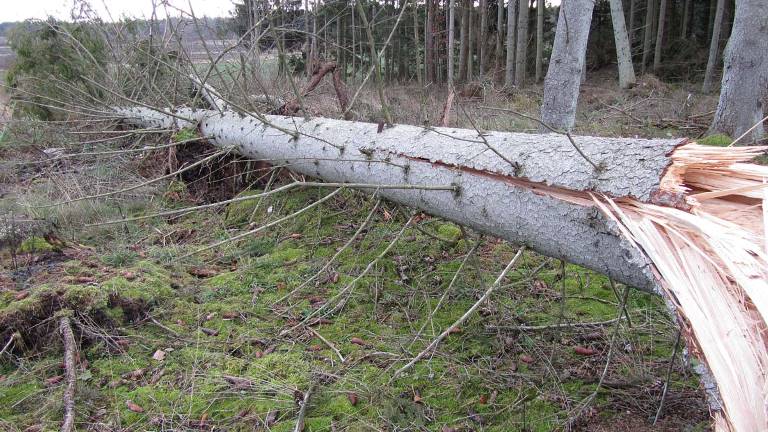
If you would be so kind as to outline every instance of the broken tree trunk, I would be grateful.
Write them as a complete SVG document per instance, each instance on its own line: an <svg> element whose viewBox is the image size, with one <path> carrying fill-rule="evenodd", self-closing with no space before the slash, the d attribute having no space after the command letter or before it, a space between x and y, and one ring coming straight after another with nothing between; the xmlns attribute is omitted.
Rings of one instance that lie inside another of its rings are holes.
<svg viewBox="0 0 768 432"><path fill-rule="evenodd" d="M179 109L173 115L146 108L116 109L129 123L150 128L197 126L203 136L213 137L214 144L251 157L289 166L296 172L334 182L415 185L453 185L455 190L381 189L379 195L472 228L597 271L638 289L663 295L679 317L690 349L711 368L712 376L722 396L723 410L713 405L716 426L722 430L760 430L768 427L768 415L764 409L768 380L762 373L768 366L768 349L761 335L768 315L768 259L764 248L763 179L768 177L768 168L745 163L765 149L756 147L712 148L674 139L647 140L615 138L575 137L575 145L560 134L482 133L472 130L399 125L381 130L375 124L319 118L311 119L277 116L254 116L250 114Z"/></svg>

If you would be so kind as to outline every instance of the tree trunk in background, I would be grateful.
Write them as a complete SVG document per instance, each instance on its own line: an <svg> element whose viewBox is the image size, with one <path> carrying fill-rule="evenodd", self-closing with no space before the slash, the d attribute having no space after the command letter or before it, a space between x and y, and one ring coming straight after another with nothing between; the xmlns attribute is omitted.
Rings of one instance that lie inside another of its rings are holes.
<svg viewBox="0 0 768 432"><path fill-rule="evenodd" d="M713 30L715 18L716 10L717 0L710 0L708 18L708 24L707 37L711 37Z"/></svg>
<svg viewBox="0 0 768 432"><path fill-rule="evenodd" d="M724 69L719 102L711 129L712 132L725 133L735 138L743 134L750 128L765 117L765 104L768 97L768 34L768 3L764 0L738 0L736 7L732 33L725 50L724 59ZM760 124L741 144L745 144L765 137L764 125Z"/></svg>
<svg viewBox="0 0 768 432"><path fill-rule="evenodd" d="M683 12L681 32L681 39L685 39L688 34L688 29L690 21L691 9L691 0L685 0L685 3Z"/></svg>
<svg viewBox="0 0 768 432"><path fill-rule="evenodd" d="M718 0L717 2L716 11L713 23L712 36L710 43L709 54L702 90L705 93L709 93L713 91L714 77L714 71L718 62L719 54L719 44L723 18L725 0Z"/></svg>
<svg viewBox="0 0 768 432"><path fill-rule="evenodd" d="M661 0L659 8L658 21L654 56L653 69L654 72L658 72L660 67L664 36L664 32L666 17L666 12L667 0Z"/></svg>
<svg viewBox="0 0 768 432"><path fill-rule="evenodd" d="M425 78L425 84L428 84L434 81L435 77L434 48L434 36L433 32L434 22L434 0L426 0L426 22L424 31L425 47L425 63L426 67Z"/></svg>
<svg viewBox="0 0 768 432"><path fill-rule="evenodd" d="M488 56L487 40L488 32L488 0L480 0L479 6L480 8L480 22L478 42L480 59L479 62L479 75L480 79L484 79Z"/></svg>
<svg viewBox="0 0 768 432"><path fill-rule="evenodd" d="M585 58L588 38L595 0L567 0L560 8L553 50L545 80L541 116L542 121L554 128L562 130L570 130L574 125L582 71L585 66Z"/></svg>
<svg viewBox="0 0 768 432"><path fill-rule="evenodd" d="M515 83L518 87L522 87L525 83L527 54L528 32L529 10L529 5L528 0L519 0L518 17L518 28L515 70Z"/></svg>
<svg viewBox="0 0 768 432"><path fill-rule="evenodd" d="M648 58L652 49L653 37L653 22L655 18L655 0L647 0L646 5L646 15L643 30L644 39L643 43L642 60L642 64L641 68L643 75L646 71L646 67L648 63Z"/></svg>
<svg viewBox="0 0 768 432"><path fill-rule="evenodd" d="M420 42L419 22L418 15L418 5L417 0L413 0L413 10L414 32L414 44L415 66L417 77L417 81L420 87L424 86L424 81L421 69Z"/></svg>
<svg viewBox="0 0 768 432"><path fill-rule="evenodd" d="M456 0L449 0L448 28L447 55L448 59L447 82L451 89L454 85L454 56L455 20L455 4Z"/></svg>
<svg viewBox="0 0 768 432"><path fill-rule="evenodd" d="M516 49L515 43L517 30L516 32L516 6L520 0L508 0L507 9L507 22L506 45L506 56L505 77L504 86L510 89L514 84L515 51Z"/></svg>
<svg viewBox="0 0 768 432"><path fill-rule="evenodd" d="M630 88L635 85L636 80L631 55L631 51L627 31L625 25L623 9L621 0L610 0L611 15L616 48L620 87L624 89Z"/></svg>
<svg viewBox="0 0 768 432"><path fill-rule="evenodd" d="M543 69L543 33L544 15L546 7L546 0L536 0L537 15L536 38L536 52L535 75L535 82L540 82L542 77Z"/></svg>
<svg viewBox="0 0 768 432"><path fill-rule="evenodd" d="M469 37L468 39L469 25L469 14L467 5L468 1L466 0L461 3L461 14L460 35L459 70L459 81L463 82L467 80L467 60Z"/></svg>
<svg viewBox="0 0 768 432"><path fill-rule="evenodd" d="M503 0L498 0L497 7L496 44L494 58L494 72L497 73L502 70L504 59L504 48L503 44L504 38L504 4ZM497 76L498 80L502 78Z"/></svg>
<svg viewBox="0 0 768 432"><path fill-rule="evenodd" d="M468 0L468 26L467 33L468 31L467 50L467 80L469 81L473 80L474 74L474 38L475 26L474 19L475 21L474 5L473 0Z"/></svg>
<svg viewBox="0 0 768 432"><path fill-rule="evenodd" d="M636 33L635 22L636 11L637 7L637 0L630 0L629 20L628 33L630 48L634 45L635 37Z"/></svg>

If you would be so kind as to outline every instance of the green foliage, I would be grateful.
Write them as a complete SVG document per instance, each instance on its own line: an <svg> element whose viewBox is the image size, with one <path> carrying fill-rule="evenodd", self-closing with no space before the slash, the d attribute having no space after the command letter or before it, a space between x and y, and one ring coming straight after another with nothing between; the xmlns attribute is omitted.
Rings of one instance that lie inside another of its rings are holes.
<svg viewBox="0 0 768 432"><path fill-rule="evenodd" d="M715 135L710 135L701 139L697 140L697 143L703 145L708 145L712 146L725 147L729 145L733 142L732 138L726 135L722 134L713 134Z"/></svg>
<svg viewBox="0 0 768 432"><path fill-rule="evenodd" d="M16 59L6 74L6 84L14 90L13 97L21 103L16 106L23 112L44 120L55 118L56 110L68 98L70 91L58 81L63 81L96 98L101 97L101 91L86 79L96 77L106 64L107 54L105 42L93 24L85 23L67 23L50 18L46 21L27 21L14 27L9 36L9 45L16 55Z"/></svg>

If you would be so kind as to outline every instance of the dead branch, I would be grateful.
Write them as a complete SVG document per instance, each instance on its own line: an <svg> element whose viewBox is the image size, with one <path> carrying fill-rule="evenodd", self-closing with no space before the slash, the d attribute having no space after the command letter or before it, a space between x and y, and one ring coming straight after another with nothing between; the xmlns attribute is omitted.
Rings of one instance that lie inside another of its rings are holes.
<svg viewBox="0 0 768 432"><path fill-rule="evenodd" d="M62 432L70 432L74 430L75 412L76 365L75 364L75 356L76 344L69 317L63 315L59 320L59 330L62 337L64 348L64 359L66 379L66 387L63 395L64 409L64 420L60 430Z"/></svg>

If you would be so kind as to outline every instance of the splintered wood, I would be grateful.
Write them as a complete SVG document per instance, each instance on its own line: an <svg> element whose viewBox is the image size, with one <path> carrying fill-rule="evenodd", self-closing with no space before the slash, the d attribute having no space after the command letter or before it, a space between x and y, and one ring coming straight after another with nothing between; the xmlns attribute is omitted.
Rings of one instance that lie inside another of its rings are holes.
<svg viewBox="0 0 768 432"><path fill-rule="evenodd" d="M768 167L745 163L766 149L761 147L719 148L684 143L671 156L673 161L661 184L670 192L684 193L690 211L650 204L624 198L612 199L604 195L592 195L595 201L605 214L617 222L626 236L636 243L653 261L661 286L681 319L689 349L707 365L717 385L723 409L713 411L716 429L722 431L749 431L768 430L768 376L768 349L765 333L768 323L768 254L765 236L768 212L766 208Z"/></svg>

